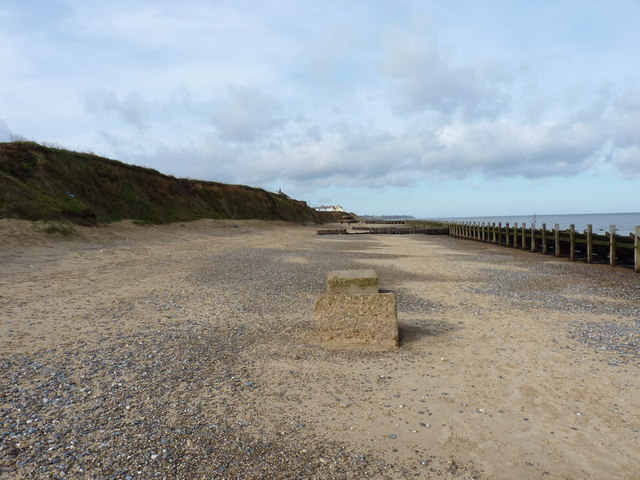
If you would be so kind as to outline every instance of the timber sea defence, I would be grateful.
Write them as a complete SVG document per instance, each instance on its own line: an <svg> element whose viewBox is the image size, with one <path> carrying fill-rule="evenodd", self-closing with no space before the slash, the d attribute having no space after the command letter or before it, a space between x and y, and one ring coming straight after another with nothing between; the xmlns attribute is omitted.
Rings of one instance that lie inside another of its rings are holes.
<svg viewBox="0 0 640 480"><path fill-rule="evenodd" d="M578 231L572 223L568 229L561 229L559 224L555 224L554 228L548 229L545 222L538 227L535 223L515 223L487 222L423 220L410 220L408 221L377 222L379 226L372 226L373 221L360 222L349 229L345 228L323 229L317 231L317 235L398 234L413 234L446 235L455 238L490 243L501 246L520 249L558 257L567 257L572 261L580 260L588 263L605 264L616 266L631 267L640 274L640 226L635 226L633 232L628 235L619 235L615 225L610 225L609 232L595 233L592 225L588 224L583 231Z"/></svg>
<svg viewBox="0 0 640 480"><path fill-rule="evenodd" d="M538 228L535 223L529 224L524 223L511 225L499 223L471 222L442 222L441 226L448 229L449 236L456 238L479 241L493 244L563 257L567 257L571 260L583 260L589 263L607 263L612 266L618 265L633 267L636 272L640 272L640 226L635 226L634 232L628 235L617 235L615 225L611 225L609 231L604 234L595 234L591 224L583 231L577 231L575 225L571 224L568 230L561 230L557 223L553 229L547 229L547 225L543 224Z"/></svg>

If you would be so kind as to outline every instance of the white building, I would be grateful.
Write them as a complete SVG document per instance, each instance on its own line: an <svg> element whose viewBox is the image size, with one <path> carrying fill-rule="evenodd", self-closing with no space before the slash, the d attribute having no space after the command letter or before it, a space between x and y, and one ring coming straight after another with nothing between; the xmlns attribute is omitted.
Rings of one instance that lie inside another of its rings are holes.
<svg viewBox="0 0 640 480"><path fill-rule="evenodd" d="M318 211L333 212L344 212L345 210L339 205L331 206L327 206L323 205L318 207L314 207L314 209Z"/></svg>

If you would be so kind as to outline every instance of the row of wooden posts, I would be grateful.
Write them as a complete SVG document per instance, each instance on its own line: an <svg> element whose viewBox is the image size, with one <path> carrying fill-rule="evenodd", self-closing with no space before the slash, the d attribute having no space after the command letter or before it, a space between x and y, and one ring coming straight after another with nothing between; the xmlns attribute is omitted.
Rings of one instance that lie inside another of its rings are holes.
<svg viewBox="0 0 640 480"><path fill-rule="evenodd" d="M576 260L576 252L583 253L587 263L594 263L594 253L601 257L607 254L604 247L608 247L608 257L610 266L617 265L619 255L630 259L632 254L635 271L640 273L640 226L635 226L635 232L628 236L617 235L615 225L610 225L610 231L603 235L593 234L592 225L587 225L586 231L582 233L575 230L575 225L571 224L569 230L561 231L558 223L553 230L547 230L545 223L537 230L534 222L529 229L524 222L519 227L516 222L512 227L508 223L503 227L501 223L457 222L447 222L450 237L469 239L497 244L516 248L520 247L524 250L539 251L543 254L549 254L551 249L556 256L562 256L562 244L568 251L569 259ZM585 250L577 249L578 245L585 245Z"/></svg>

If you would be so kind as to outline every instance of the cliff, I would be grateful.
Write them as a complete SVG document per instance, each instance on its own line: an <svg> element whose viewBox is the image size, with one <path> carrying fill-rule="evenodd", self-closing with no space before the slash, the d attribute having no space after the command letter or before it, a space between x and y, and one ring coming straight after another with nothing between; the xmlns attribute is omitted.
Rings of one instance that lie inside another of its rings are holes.
<svg viewBox="0 0 640 480"><path fill-rule="evenodd" d="M291 199L285 195L247 186L177 178L163 174L155 170L136 166L93 155L44 146L31 142L0 143L0 217L36 220L63 220L86 225L129 219L152 223L163 223L194 220L201 218L284 220L294 222L315 222L319 220L317 213L303 202Z"/></svg>

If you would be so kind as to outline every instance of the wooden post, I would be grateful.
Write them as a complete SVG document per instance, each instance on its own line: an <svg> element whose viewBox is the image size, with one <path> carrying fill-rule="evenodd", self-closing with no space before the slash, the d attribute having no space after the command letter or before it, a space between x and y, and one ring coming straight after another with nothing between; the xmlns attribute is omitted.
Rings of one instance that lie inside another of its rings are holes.
<svg viewBox="0 0 640 480"><path fill-rule="evenodd" d="M545 255L547 254L547 250L546 233L546 224L542 222L541 234L542 250L542 254Z"/></svg>
<svg viewBox="0 0 640 480"><path fill-rule="evenodd" d="M587 263L592 263L593 261L593 242L592 225L588 223L587 228Z"/></svg>
<svg viewBox="0 0 640 480"><path fill-rule="evenodd" d="M516 222L514 223L513 236L513 247L516 248L518 247L518 235L517 237L518 223Z"/></svg>
<svg viewBox="0 0 640 480"><path fill-rule="evenodd" d="M535 244L535 227L536 225L534 221L531 226L531 249L530 247L531 252L534 252L535 250L536 245Z"/></svg>
<svg viewBox="0 0 640 480"><path fill-rule="evenodd" d="M615 267L616 263L616 229L615 225L610 225L610 265Z"/></svg>
<svg viewBox="0 0 640 480"><path fill-rule="evenodd" d="M526 223L524 223L523 222L521 231L522 239L522 249L525 250L526 248Z"/></svg>
<svg viewBox="0 0 640 480"><path fill-rule="evenodd" d="M634 254L635 272L640 273L640 226L635 226L634 249Z"/></svg>
<svg viewBox="0 0 640 480"><path fill-rule="evenodd" d="M482 222L482 240L484 243L487 239L487 230L485 227L485 222Z"/></svg>
<svg viewBox="0 0 640 480"><path fill-rule="evenodd" d="M505 228L506 233L505 238L505 246L508 247L510 246L509 233L509 224L507 221Z"/></svg>
<svg viewBox="0 0 640 480"><path fill-rule="evenodd" d="M501 246L502 242L501 236L502 232L502 226L501 222L498 223L497 236L497 245ZM496 243L495 223L494 224L494 243Z"/></svg>
<svg viewBox="0 0 640 480"><path fill-rule="evenodd" d="M555 224L554 234L555 244L555 255L556 257L560 257L560 239L559 224Z"/></svg>
<svg viewBox="0 0 640 480"><path fill-rule="evenodd" d="M575 226L574 224L570 224L570 260L573 261L575 260Z"/></svg>

